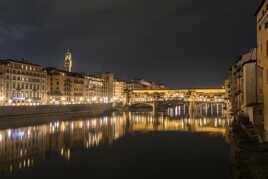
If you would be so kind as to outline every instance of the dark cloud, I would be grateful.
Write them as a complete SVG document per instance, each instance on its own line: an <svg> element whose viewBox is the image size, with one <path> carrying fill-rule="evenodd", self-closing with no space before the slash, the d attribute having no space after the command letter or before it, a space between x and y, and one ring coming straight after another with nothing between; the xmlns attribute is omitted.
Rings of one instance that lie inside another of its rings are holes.
<svg viewBox="0 0 268 179"><path fill-rule="evenodd" d="M29 58L34 62L44 65L62 67L64 48L71 48L73 52L75 68L76 71L94 72L103 71L112 71L126 79L137 77L142 77L180 87L209 86L216 86L221 85L228 68L239 54L255 46L255 21L254 12L257 7L258 1L227 0L223 1L207 0L123 0L24 0L0 0L0 56L13 56Z"/></svg>
<svg viewBox="0 0 268 179"><path fill-rule="evenodd" d="M36 31L37 27L31 25L17 24L12 24L12 25L1 22L0 23L0 44L2 45L6 45L4 44L9 42L7 41L13 41L13 42L22 40L28 37L28 35L29 37L31 32Z"/></svg>

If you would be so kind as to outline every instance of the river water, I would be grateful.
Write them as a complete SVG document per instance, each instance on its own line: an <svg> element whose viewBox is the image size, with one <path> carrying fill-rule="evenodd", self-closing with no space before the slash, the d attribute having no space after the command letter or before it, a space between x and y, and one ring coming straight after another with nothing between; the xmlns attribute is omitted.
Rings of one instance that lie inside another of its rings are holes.
<svg viewBox="0 0 268 179"><path fill-rule="evenodd" d="M72 120L62 121L61 120L40 125L10 129L0 130L0 178L50 178L54 177L75 178L148 178L166 178L199 179L226 179L230 178L230 157L229 146L225 139L225 131L230 121L222 117L218 116L196 117L182 116L172 113L169 109L167 113L160 113L156 115L149 112L139 113L129 112L119 113L115 113L111 115L94 118L76 118Z"/></svg>

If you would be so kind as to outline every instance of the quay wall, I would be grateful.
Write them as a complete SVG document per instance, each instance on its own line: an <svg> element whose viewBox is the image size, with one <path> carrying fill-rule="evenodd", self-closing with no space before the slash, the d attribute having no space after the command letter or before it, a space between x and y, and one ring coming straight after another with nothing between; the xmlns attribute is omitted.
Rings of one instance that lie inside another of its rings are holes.
<svg viewBox="0 0 268 179"><path fill-rule="evenodd" d="M34 116L50 114L58 114L85 113L89 115L99 115L105 112L112 110L112 104L77 104L73 105L50 105L30 106L4 106L0 107L0 121L2 119L1 118L10 117Z"/></svg>

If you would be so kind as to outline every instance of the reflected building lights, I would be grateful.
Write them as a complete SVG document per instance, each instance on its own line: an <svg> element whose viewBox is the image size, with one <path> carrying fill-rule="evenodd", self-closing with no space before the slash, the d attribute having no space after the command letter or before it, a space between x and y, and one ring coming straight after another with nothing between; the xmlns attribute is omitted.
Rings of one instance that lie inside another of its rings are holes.
<svg viewBox="0 0 268 179"><path fill-rule="evenodd" d="M36 164L46 156L48 151L55 152L60 156L67 160L71 160L73 147L83 148L89 150L105 143L112 143L129 132L163 131L181 131L204 132L222 135L224 134L225 124L230 124L229 121L223 118L212 118L207 117L203 118L187 118L183 117L174 119L163 113L156 116L152 113L124 113L120 114L115 114L110 117L105 116L105 117L73 121L59 121L46 124L29 127L25 127L14 129L0 130L0 160L4 165L0 165L0 171L6 171L12 173L16 170L34 166L34 162ZM173 113L179 114L180 107L177 107ZM1 166L8 166L5 168L1 168Z"/></svg>

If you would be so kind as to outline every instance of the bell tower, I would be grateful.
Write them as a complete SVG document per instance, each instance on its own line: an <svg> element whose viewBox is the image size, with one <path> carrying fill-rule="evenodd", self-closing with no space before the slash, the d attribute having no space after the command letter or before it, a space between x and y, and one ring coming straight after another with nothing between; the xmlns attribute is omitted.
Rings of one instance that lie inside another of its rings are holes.
<svg viewBox="0 0 268 179"><path fill-rule="evenodd" d="M72 71L72 54L68 48L66 54L65 52L64 65L64 70L70 72Z"/></svg>

